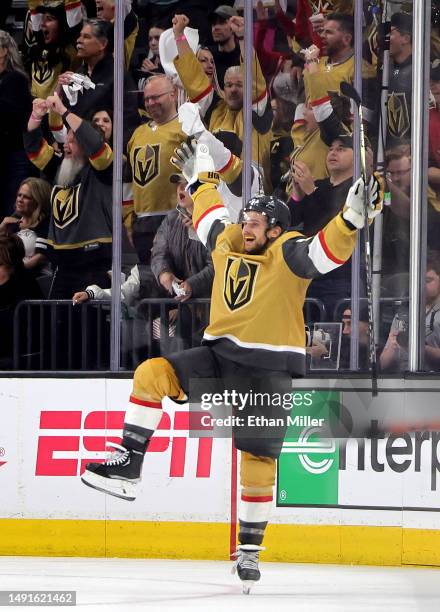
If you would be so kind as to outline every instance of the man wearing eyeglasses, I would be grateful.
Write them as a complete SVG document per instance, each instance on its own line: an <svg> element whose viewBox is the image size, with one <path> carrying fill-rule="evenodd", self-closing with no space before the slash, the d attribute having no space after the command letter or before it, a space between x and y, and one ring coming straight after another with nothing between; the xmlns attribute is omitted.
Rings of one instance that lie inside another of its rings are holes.
<svg viewBox="0 0 440 612"><path fill-rule="evenodd" d="M132 176L133 192L132 239L141 264L150 264L152 243L156 232L167 213L175 207L175 189L169 178L176 170L169 160L175 150L186 137L177 118L177 94L174 85L166 75L154 75L147 80L144 90L144 98L145 108L151 120L135 130L127 146L129 164Z"/></svg>

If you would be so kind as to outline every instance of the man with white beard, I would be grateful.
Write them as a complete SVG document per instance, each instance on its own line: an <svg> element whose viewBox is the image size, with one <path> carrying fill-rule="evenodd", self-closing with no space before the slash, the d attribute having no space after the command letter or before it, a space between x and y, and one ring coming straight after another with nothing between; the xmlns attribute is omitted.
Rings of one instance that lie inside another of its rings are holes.
<svg viewBox="0 0 440 612"><path fill-rule="evenodd" d="M102 133L86 121L67 110L58 96L54 95L45 100L39 99L34 100L25 140L26 151L31 161L49 177L54 177L51 199L51 210L48 239L48 255L55 269L50 297L54 299L70 298L73 293L90 284L108 287L110 281L107 271L111 266L112 218L112 168L113 154L111 148L104 140ZM53 149L44 139L40 126L43 117L49 110L61 116L68 130L64 148L64 155L61 164Z"/></svg>
<svg viewBox="0 0 440 612"><path fill-rule="evenodd" d="M55 177L55 183L64 186L72 186L75 182L78 175L85 165L87 160L82 158L76 159L72 157L66 157L66 148L68 144L67 140L64 146L64 156L60 164ZM71 131L68 135L72 135Z"/></svg>

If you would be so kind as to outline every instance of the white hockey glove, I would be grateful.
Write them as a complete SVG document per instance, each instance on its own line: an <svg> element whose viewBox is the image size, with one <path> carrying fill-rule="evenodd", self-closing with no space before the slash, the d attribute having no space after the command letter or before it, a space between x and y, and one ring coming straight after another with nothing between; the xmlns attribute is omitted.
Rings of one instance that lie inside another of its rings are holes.
<svg viewBox="0 0 440 612"><path fill-rule="evenodd" d="M178 114L178 120L181 124L183 132L189 136L193 136L197 138L200 134L206 130L206 129L200 117L199 106L196 104L190 102L186 102L179 107Z"/></svg>
<svg viewBox="0 0 440 612"><path fill-rule="evenodd" d="M187 189L196 182L205 183L212 183L216 186L220 183L220 178L218 174L215 170L215 166L212 157L210 156L208 147L204 144L196 144L194 139L189 146L184 142L181 147L175 150L175 156L171 158L171 162L180 170L188 182Z"/></svg>
<svg viewBox="0 0 440 612"><path fill-rule="evenodd" d="M364 181L362 177L353 184L349 191L343 212L343 218L359 230L364 227L365 210L364 199ZM373 175L370 179L368 187L368 214L369 224L382 211L383 197L381 186L379 180Z"/></svg>
<svg viewBox="0 0 440 612"><path fill-rule="evenodd" d="M196 141L192 140L190 144L185 143L185 142L180 145L180 147L174 150L174 156L170 160L172 164L176 166L183 175L188 182L190 181L194 174L195 153L196 145Z"/></svg>
<svg viewBox="0 0 440 612"><path fill-rule="evenodd" d="M364 225L364 181L361 176L350 188L346 201L343 213L343 218L357 228L362 229Z"/></svg>

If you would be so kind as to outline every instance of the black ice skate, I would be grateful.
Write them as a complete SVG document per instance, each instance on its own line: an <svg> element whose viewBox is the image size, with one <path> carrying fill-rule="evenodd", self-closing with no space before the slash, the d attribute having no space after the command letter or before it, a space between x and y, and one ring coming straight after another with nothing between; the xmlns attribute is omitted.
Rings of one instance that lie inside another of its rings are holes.
<svg viewBox="0 0 440 612"><path fill-rule="evenodd" d="M249 594L251 589L255 582L259 581L261 576L258 565L259 559L259 552L265 548L257 545L245 544L247 545L239 545L235 554L236 556L236 562L232 569L232 573L237 572L239 577L242 582L244 594Z"/></svg>
<svg viewBox="0 0 440 612"><path fill-rule="evenodd" d="M87 485L98 490L129 501L133 501L136 497L136 487L142 478L140 477L144 455L144 453L130 449L126 449L121 445L109 442L107 445L115 448L116 450L110 454L109 458L103 463L89 463L81 477L82 482Z"/></svg>

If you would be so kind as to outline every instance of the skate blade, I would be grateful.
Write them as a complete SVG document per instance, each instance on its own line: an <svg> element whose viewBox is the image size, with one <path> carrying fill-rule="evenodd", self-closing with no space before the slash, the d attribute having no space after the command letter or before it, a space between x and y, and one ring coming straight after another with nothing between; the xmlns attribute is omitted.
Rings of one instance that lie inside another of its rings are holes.
<svg viewBox="0 0 440 612"><path fill-rule="evenodd" d="M254 586L255 582L253 581L243 581L242 584L242 590L243 594L249 595L251 591L251 588Z"/></svg>
<svg viewBox="0 0 440 612"><path fill-rule="evenodd" d="M97 490L128 501L134 501L136 498L136 483L133 483L119 479L111 479L100 476L86 470L81 477L81 481L86 485Z"/></svg>

